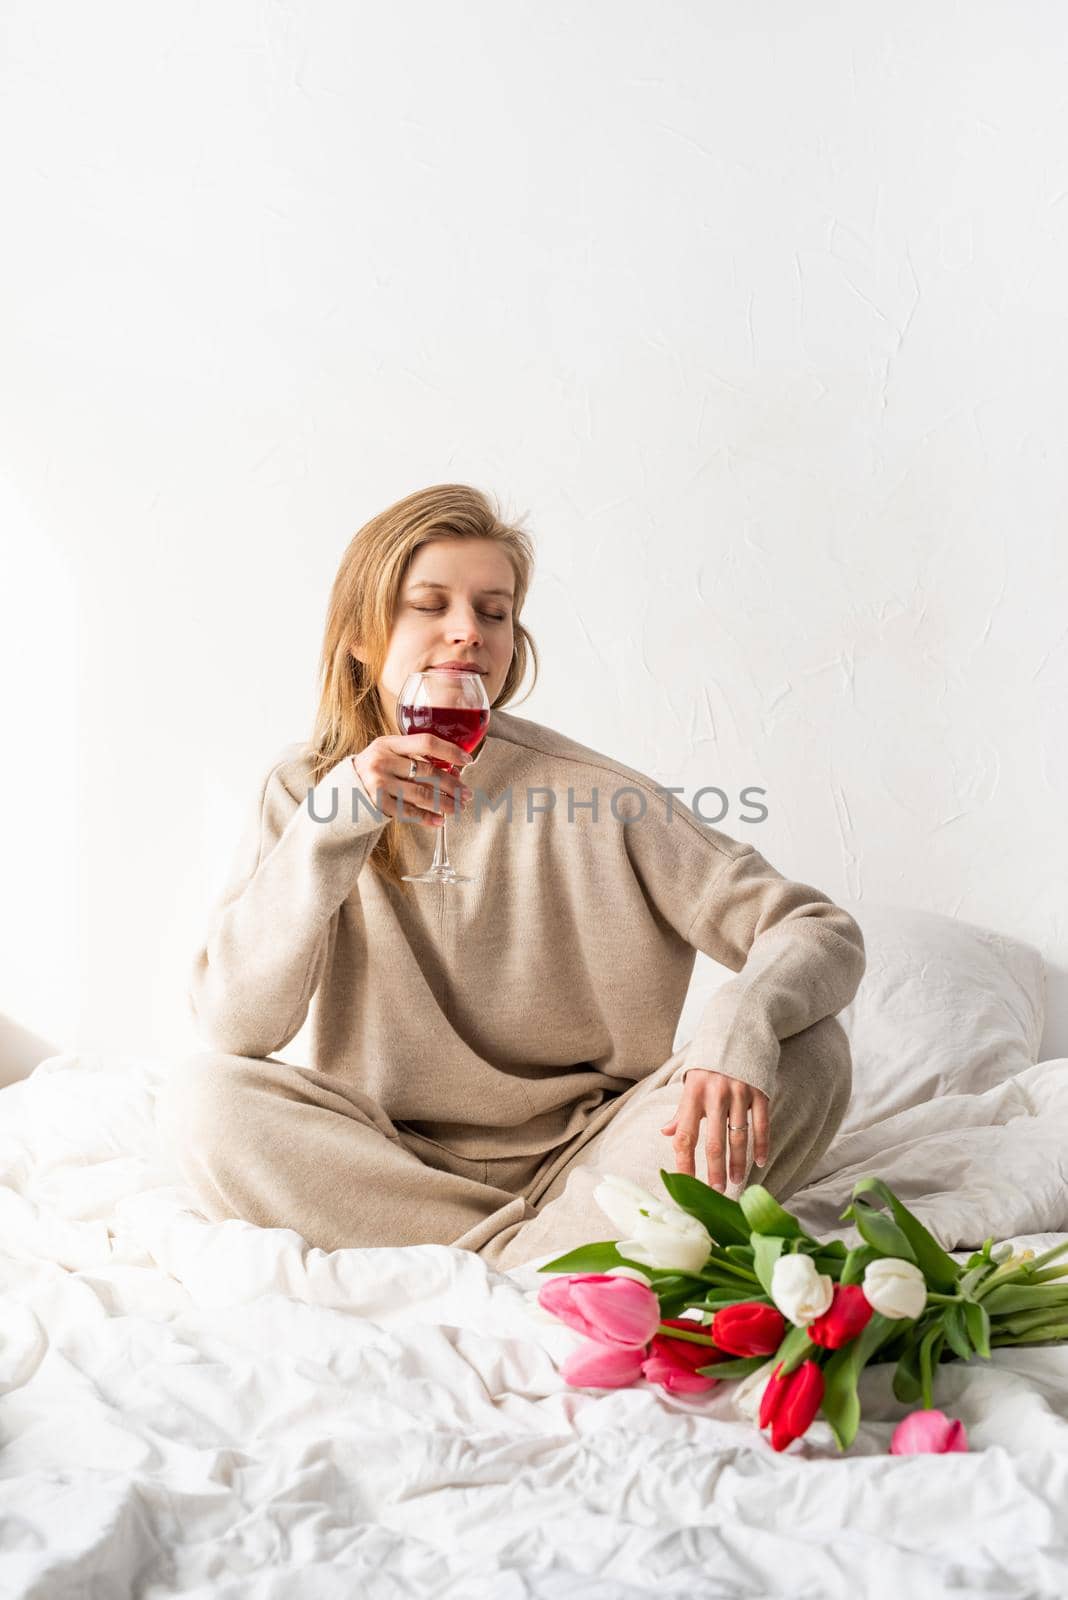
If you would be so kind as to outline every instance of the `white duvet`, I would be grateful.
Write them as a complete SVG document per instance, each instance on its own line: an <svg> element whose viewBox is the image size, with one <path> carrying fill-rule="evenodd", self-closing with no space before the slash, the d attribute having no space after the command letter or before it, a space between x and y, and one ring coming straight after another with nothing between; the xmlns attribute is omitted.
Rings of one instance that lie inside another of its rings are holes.
<svg viewBox="0 0 1068 1600"><path fill-rule="evenodd" d="M0 1094L0 1596L114 1600L121 1596L482 1597L768 1596L1042 1597L1068 1595L1068 1345L995 1350L991 1361L940 1366L934 1403L967 1426L969 1455L895 1458L886 1453L894 1425L907 1409L892 1397L890 1364L866 1370L861 1379L863 1421L851 1451L841 1455L823 1421L781 1455L735 1408L728 1383L707 1397L676 1399L645 1383L620 1391L578 1391L562 1383L556 1364L578 1336L530 1313L541 1260L505 1276L468 1253L441 1246L319 1252L293 1232L203 1221L161 1160L152 1113L161 1062L61 1055ZM941 1098L839 1139L814 1183L787 1204L821 1236L858 1238L838 1217L858 1176L877 1172L960 1259L990 1234L1042 1249L1068 1236L1068 1059L1037 1064L982 1094ZM613 1237L609 1220L593 1217L590 1237Z"/></svg>

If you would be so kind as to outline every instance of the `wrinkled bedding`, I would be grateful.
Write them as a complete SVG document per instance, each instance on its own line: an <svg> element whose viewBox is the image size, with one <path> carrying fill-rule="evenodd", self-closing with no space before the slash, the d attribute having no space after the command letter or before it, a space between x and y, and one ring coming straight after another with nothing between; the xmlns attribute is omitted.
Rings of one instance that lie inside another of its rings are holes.
<svg viewBox="0 0 1068 1600"><path fill-rule="evenodd" d="M991 1360L940 1367L934 1403L966 1423L969 1455L894 1458L886 1454L894 1424L908 1410L893 1398L889 1364L862 1374L862 1427L844 1456L822 1421L781 1455L734 1407L730 1386L681 1400L645 1383L619 1391L575 1391L561 1381L556 1364L578 1337L532 1309L544 1256L506 1275L449 1246L320 1252L294 1232L206 1222L161 1158L152 1111L165 1064L149 1059L59 1055L0 1095L0 1594L58 1600L124 1596L483 1597L771 1596L1050 1596L1068 1594L1068 1345L996 1349ZM787 1202L809 1228L831 1238L857 1239L839 1216L858 1177L878 1172L960 1260L989 1233L1040 1250L1068 1236L1068 1058L1034 1065L981 1094L947 1096L838 1139L810 1186ZM608 1218L593 1217L590 1237L612 1237Z"/></svg>

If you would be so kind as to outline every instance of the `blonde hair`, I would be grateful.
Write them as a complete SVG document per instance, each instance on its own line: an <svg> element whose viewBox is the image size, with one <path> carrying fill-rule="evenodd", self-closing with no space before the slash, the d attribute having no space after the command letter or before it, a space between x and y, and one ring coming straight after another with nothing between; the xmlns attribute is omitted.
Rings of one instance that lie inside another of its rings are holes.
<svg viewBox="0 0 1068 1600"><path fill-rule="evenodd" d="M361 526L345 550L331 589L319 668L320 696L312 734L303 754L312 761L312 785L344 757L362 751L374 738L393 733L376 686L386 657L400 591L416 550L430 542L443 539L487 539L495 541L509 559L516 577L513 610L514 651L505 681L492 707L509 705L532 662L534 670L531 691L537 679L538 657L533 637L518 619L533 576L534 546L528 533L502 518L498 502L464 484L440 484L414 492ZM401 879L400 828L417 826L390 818L367 861L369 866L400 889L411 888ZM357 643L367 663L354 658L351 647Z"/></svg>

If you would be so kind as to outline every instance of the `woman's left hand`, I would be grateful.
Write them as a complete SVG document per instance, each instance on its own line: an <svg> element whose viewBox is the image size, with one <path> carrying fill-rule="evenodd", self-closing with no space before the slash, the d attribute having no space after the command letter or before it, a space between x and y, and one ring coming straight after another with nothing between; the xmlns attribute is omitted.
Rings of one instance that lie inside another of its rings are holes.
<svg viewBox="0 0 1068 1600"><path fill-rule="evenodd" d="M726 1166L725 1155L730 1152L730 1182L739 1185L745 1178L749 1131L748 1120L751 1107L754 1142L754 1163L761 1167L767 1162L769 1129L769 1098L764 1092L745 1082L709 1069L691 1068L685 1073L682 1100L675 1118L661 1130L664 1135L672 1135L677 1170L695 1176L695 1152L702 1118L708 1119L707 1152L708 1184L719 1191L725 1187Z"/></svg>

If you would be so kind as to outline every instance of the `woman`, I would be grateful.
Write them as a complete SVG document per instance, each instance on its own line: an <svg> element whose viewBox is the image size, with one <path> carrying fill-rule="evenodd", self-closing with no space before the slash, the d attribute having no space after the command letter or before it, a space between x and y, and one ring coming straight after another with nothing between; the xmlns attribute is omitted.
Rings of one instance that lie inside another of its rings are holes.
<svg viewBox="0 0 1068 1600"><path fill-rule="evenodd" d="M665 1198L660 1167L693 1173L702 1122L709 1183L763 1182L782 1200L806 1181L840 1124L852 1089L849 1043L834 1015L854 997L865 965L857 923L814 888L786 880L753 849L710 827L639 771L507 710L536 651L520 617L532 574L532 544L475 489L447 483L411 495L367 523L349 543L333 585L321 662L322 693L312 740L284 748L265 772L234 867L193 968L189 997L200 1035L214 1048L178 1063L160 1101L164 1126L180 1168L209 1215L295 1229L320 1248L441 1242L477 1252L500 1270L607 1233L591 1193L606 1171L626 1175ZM482 673L493 713L476 758L430 734L400 734L395 699L408 673L451 661ZM671 1052L697 949L738 973L715 993L691 1042ZM425 870L446 807L456 865L473 880L460 888L404 883L403 872ZM311 1070L277 1059L305 1021L314 995ZM430 754L463 770L431 784Z"/></svg>

